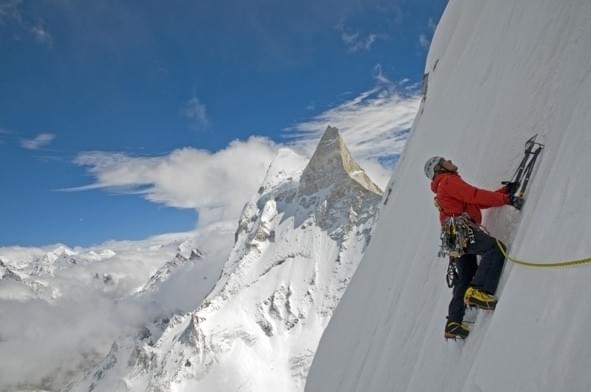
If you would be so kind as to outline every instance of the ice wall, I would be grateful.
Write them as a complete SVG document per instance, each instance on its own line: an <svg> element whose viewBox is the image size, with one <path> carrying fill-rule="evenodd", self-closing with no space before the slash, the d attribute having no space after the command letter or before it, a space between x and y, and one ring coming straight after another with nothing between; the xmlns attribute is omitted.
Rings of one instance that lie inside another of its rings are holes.
<svg viewBox="0 0 591 392"><path fill-rule="evenodd" d="M520 158L524 141L535 132L546 145L522 212L506 207L490 210L484 220L491 233L510 244L513 256L540 262L591 256L591 29L591 2L587 0L527 0L515 1L451 0L438 26L425 66L429 76L428 92L403 155L389 185L392 189L388 204L383 207L370 246L322 338L307 381L307 392L458 391L474 392L515 391L591 391L591 350L590 265L569 269L528 269L507 263L499 288L499 304L494 314L468 312L467 317L476 321L466 342L446 342L442 336L451 291L445 285L446 260L436 258L440 231L428 181L423 174L423 162L433 154L452 158L467 181L484 188L497 188L501 180L510 178Z"/></svg>

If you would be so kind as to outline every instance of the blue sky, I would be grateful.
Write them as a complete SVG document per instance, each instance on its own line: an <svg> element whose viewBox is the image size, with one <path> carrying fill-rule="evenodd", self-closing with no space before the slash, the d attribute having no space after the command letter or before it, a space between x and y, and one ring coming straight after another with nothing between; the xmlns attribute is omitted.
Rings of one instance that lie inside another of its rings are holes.
<svg viewBox="0 0 591 392"><path fill-rule="evenodd" d="M387 144L378 141L408 126L408 117L416 109L417 85L422 76L427 48L446 1L401 0L241 1L188 0L148 1L0 0L0 187L0 245L37 245L60 242L72 245L89 245L112 239L140 239L153 234L194 229L200 215L202 220L233 219L278 146L293 143L305 148L328 122L340 126L356 157L370 165L378 161L388 170L400 146L400 138ZM376 140L375 148L362 147L365 135ZM203 182L210 172L220 173L215 180ZM205 190L212 181L221 183Z"/></svg>

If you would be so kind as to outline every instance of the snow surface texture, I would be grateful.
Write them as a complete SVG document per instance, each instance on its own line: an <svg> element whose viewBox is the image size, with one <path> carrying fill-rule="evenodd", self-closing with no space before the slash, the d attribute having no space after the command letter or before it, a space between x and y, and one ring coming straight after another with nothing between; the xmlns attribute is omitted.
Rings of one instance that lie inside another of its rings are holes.
<svg viewBox="0 0 591 392"><path fill-rule="evenodd" d="M357 266L368 243L382 193L352 159L337 129L328 127L309 163L289 149L281 149L269 169L257 195L246 204L239 220L234 247L213 290L195 311L165 319L157 320L138 336L118 340L107 357L97 367L68 390L75 391L163 391L302 391L307 373L322 332Z"/></svg>
<svg viewBox="0 0 591 392"><path fill-rule="evenodd" d="M90 248L71 248L60 244L40 248L0 247L0 391L62 390L73 378L79 378L85 369L92 368L107 354L112 341L121 335L143 333L145 324L176 313L182 314L196 307L211 289L223 265L220 261L203 254L199 249L204 243L200 235L192 232L157 236L143 241L114 241ZM215 230L218 235L226 229L220 227Z"/></svg>
<svg viewBox="0 0 591 392"><path fill-rule="evenodd" d="M496 1L451 0L440 22L427 58L426 71L430 73L427 96L415 121L405 152L390 182L391 195L378 220L372 242L322 338L307 381L306 392L399 391L493 392L498 391L591 391L591 338L591 313L586 301L591 280L591 266L553 270L530 269L507 263L498 289L499 305L494 313L471 312L466 316L476 321L466 342L446 342L442 334L451 293L444 281L447 260L436 258L439 242L438 216L422 166L433 154L452 158L467 181L484 188L496 189L500 181L510 177L522 154L523 142L536 132L546 145L530 187L524 209L520 213L509 207L490 209L484 220L492 234L511 244L511 254L518 258L540 261L553 261L591 256L591 222L588 215L591 202L591 130L591 3L587 0L558 1L548 0Z"/></svg>

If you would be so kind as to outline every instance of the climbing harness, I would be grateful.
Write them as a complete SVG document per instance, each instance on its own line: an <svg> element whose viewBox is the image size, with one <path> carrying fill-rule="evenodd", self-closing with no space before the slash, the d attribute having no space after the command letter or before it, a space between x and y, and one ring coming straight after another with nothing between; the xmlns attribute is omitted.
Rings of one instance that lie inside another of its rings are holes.
<svg viewBox="0 0 591 392"><path fill-rule="evenodd" d="M591 263L591 257L571 260L567 260L549 263L541 262L525 261L513 258L514 257L509 256L507 251L501 242L497 238L497 245L499 249L505 258L516 264L526 267L535 268L561 268L572 267Z"/></svg>
<svg viewBox="0 0 591 392"><path fill-rule="evenodd" d="M473 228L473 224L469 218L464 214L461 215L449 217L442 226L440 251L438 253L439 258L448 256L458 258L463 255L467 246L475 243L475 238Z"/></svg>

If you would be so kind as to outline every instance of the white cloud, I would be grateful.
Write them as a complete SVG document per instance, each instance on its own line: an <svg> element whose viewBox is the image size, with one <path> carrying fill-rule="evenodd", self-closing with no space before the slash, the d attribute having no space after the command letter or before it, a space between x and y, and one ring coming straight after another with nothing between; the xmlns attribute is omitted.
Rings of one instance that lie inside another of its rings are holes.
<svg viewBox="0 0 591 392"><path fill-rule="evenodd" d="M255 194L277 149L276 145L268 139L257 137L252 137L245 141L235 141L223 150L213 153L192 148L181 148L161 157L133 157L120 153L92 152L80 153L75 162L80 165L88 167L89 172L96 177L96 182L88 186L65 189L72 191L105 188L117 191L138 193L150 201L174 207L195 209L199 212L200 226L211 222L237 219L245 202Z"/></svg>
<svg viewBox="0 0 591 392"><path fill-rule="evenodd" d="M427 32L425 33L421 33L419 36L419 43L422 48L427 49L428 49L431 43L430 41L431 41L430 37L432 37L437 26L433 18L429 18L428 20L427 27Z"/></svg>
<svg viewBox="0 0 591 392"><path fill-rule="evenodd" d="M47 45L51 47L53 44L53 38L42 19L35 23L33 23L22 15L20 10L23 0L0 0L0 25L9 24L13 25L17 27L12 33L20 39L21 32L24 32L32 35L32 36L38 43Z"/></svg>
<svg viewBox="0 0 591 392"><path fill-rule="evenodd" d="M376 160L368 159L361 159L357 160L359 164L374 183L379 186L382 190L386 189L387 184L390 179L392 172L391 167L386 167L380 163Z"/></svg>
<svg viewBox="0 0 591 392"><path fill-rule="evenodd" d="M407 134L417 113L421 97L417 94L405 95L397 91L383 88L375 88L324 112L309 120L300 123L288 129L289 136L296 139L294 143L300 146L304 146L308 149L313 149L317 141L328 125L336 126L341 132L351 151L357 159L387 159L400 153L405 143Z"/></svg>
<svg viewBox="0 0 591 392"><path fill-rule="evenodd" d="M385 85L393 85L392 81L387 78L383 72L383 70L381 64L377 64L374 68L374 79L379 83ZM400 82L403 83L404 81Z"/></svg>
<svg viewBox="0 0 591 392"><path fill-rule="evenodd" d="M19 6L22 2L22 0L0 0L0 24L4 24L9 20L14 20L21 21L21 16L19 10Z"/></svg>
<svg viewBox="0 0 591 392"><path fill-rule="evenodd" d="M375 70L375 78L381 85L341 104L327 110L312 118L287 129L287 138L292 139L291 144L295 149L303 149L308 155L312 152L318 140L328 125L334 126L338 128L354 157L377 184L383 187L390 175L390 169L402 151L420 104L421 97L414 87L410 93L404 88L389 81L379 66Z"/></svg>
<svg viewBox="0 0 591 392"><path fill-rule="evenodd" d="M42 133L31 139L21 139L20 143L23 148L31 150L37 150L42 148L48 145L55 139L55 135L50 133Z"/></svg>
<svg viewBox="0 0 591 392"><path fill-rule="evenodd" d="M336 30L341 33L341 38L347 47L350 53L355 53L362 50L369 51L377 39L384 39L388 37L386 35L382 34L371 33L364 37L362 36L360 32L349 32L344 25L344 23L340 23L336 26Z"/></svg>
<svg viewBox="0 0 591 392"><path fill-rule="evenodd" d="M426 49L428 49L430 44L430 42L425 33L424 35L423 33L419 35L419 42L420 46Z"/></svg>
<svg viewBox="0 0 591 392"><path fill-rule="evenodd" d="M53 42L53 39L51 35L43 25L42 23L39 23L31 27L31 32L35 38L38 43L49 45L47 46L52 46Z"/></svg>
<svg viewBox="0 0 591 392"><path fill-rule="evenodd" d="M207 126L209 122L206 106L200 102L200 100L196 97L192 97L185 105L182 110L183 115L190 121L193 126L200 128Z"/></svg>
<svg viewBox="0 0 591 392"><path fill-rule="evenodd" d="M437 26L433 18L429 18L428 23L428 27L431 32L434 32Z"/></svg>
<svg viewBox="0 0 591 392"><path fill-rule="evenodd" d="M88 288L79 288L75 301L65 301L54 304L32 299L26 302L4 300L0 301L0 321L2 325L2 355L0 355L0 390L20 390L15 385L29 383L36 385L47 385L48 389L66 384L72 372L78 371L81 367L89 365L89 361L95 362L105 355L111 342L120 334L134 332L131 313L136 310L126 305L116 306L112 300Z"/></svg>

